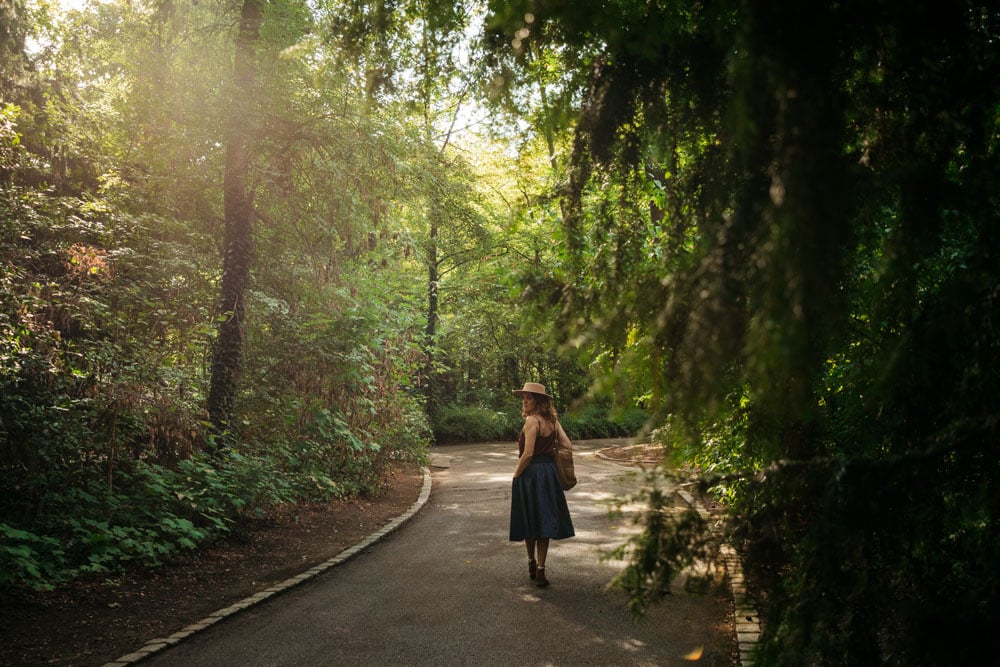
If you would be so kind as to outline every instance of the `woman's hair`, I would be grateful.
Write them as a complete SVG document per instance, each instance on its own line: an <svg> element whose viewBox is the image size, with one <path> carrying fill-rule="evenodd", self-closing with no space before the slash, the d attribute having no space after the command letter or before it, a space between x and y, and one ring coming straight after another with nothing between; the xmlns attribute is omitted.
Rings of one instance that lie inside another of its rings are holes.
<svg viewBox="0 0 1000 667"><path fill-rule="evenodd" d="M550 398L546 395L528 392L535 399L536 413L541 417L553 423L557 422L558 418L558 414ZM521 416L527 417L526 413Z"/></svg>

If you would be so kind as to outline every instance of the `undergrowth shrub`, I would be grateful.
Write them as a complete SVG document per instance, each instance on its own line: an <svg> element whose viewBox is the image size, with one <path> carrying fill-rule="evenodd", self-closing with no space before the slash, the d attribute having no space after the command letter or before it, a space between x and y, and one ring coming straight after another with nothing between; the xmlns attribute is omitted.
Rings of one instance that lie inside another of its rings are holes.
<svg viewBox="0 0 1000 667"><path fill-rule="evenodd" d="M393 295L377 293L386 288L378 280L367 287L377 292L368 299L353 299L349 292L328 286L311 291L297 285L298 294L287 293L282 282L264 290L270 269L260 278L261 289L252 294L255 324L248 333L253 351L245 361L246 382L241 398L238 437L248 451L280 457L283 473L291 478L300 497L309 499L375 493L383 488L388 468L400 460L423 462L430 433L419 396L409 386L424 357L413 336L421 329L410 326L410 310L392 306Z"/></svg>
<svg viewBox="0 0 1000 667"><path fill-rule="evenodd" d="M470 442L483 442L516 439L522 423L519 416L479 406L462 406L450 405L441 408L433 425L435 441L441 443Z"/></svg>
<svg viewBox="0 0 1000 667"><path fill-rule="evenodd" d="M313 498L334 495L341 497L373 492L378 488L383 470L383 448L369 433L362 431L355 433L339 413L325 409L320 409L299 440L294 443L287 461L292 465L288 470L298 482L300 490L305 497Z"/></svg>
<svg viewBox="0 0 1000 667"><path fill-rule="evenodd" d="M60 540L50 537L40 536L28 531L15 528L0 521L0 586L12 582L31 582L39 585L59 579L65 559Z"/></svg>
<svg viewBox="0 0 1000 667"><path fill-rule="evenodd" d="M435 441L441 443L516 440L523 423L519 411L502 412L479 406L450 405L442 407L434 424ZM592 405L560 415L560 421L571 439L584 439L630 437L640 432L649 417L645 412L637 409L612 411L597 405Z"/></svg>
<svg viewBox="0 0 1000 667"><path fill-rule="evenodd" d="M15 582L43 589L83 574L117 570L128 563L157 566L222 537L246 530L254 519L265 517L278 506L298 500L297 482L286 478L275 460L231 452L220 461L198 454L172 468L143 461L114 473L115 486L84 469L64 476L64 484L49 484L39 501L48 511L24 519L24 525L0 524L0 584Z"/></svg>
<svg viewBox="0 0 1000 667"><path fill-rule="evenodd" d="M564 428L571 439L596 439L630 437L639 433L648 418L646 412L636 409L613 411L599 405L592 404L559 416Z"/></svg>

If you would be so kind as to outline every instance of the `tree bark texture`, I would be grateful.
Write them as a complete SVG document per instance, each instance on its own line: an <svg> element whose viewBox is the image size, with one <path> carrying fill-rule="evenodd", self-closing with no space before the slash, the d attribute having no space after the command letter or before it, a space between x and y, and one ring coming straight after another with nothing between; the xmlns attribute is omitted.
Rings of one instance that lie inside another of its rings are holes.
<svg viewBox="0 0 1000 667"><path fill-rule="evenodd" d="M245 294L249 283L252 257L252 203L248 185L250 117L252 113L254 78L254 46L258 39L263 11L263 0L244 0L235 51L234 70L231 94L232 108L227 135L224 181L224 210L225 224L220 303L220 320L211 363L211 381L207 404L208 415L218 437L227 431L232 420L242 364L245 314ZM219 449L222 443L217 442L214 448Z"/></svg>

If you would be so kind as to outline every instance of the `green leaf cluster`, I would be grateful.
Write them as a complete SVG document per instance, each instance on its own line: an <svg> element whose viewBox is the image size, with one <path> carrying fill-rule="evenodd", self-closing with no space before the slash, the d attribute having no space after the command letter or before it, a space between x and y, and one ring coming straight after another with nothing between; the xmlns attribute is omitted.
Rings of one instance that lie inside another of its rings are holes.
<svg viewBox="0 0 1000 667"><path fill-rule="evenodd" d="M0 112L0 520L4 526L2 576L5 585L50 586L70 578L135 563L154 566L250 526L281 504L379 492L388 467L401 460L422 460L429 433L412 377L422 365L419 341L422 325L406 263L408 248L393 212L412 191L403 179L414 142L390 120L367 114L352 98L351 80L334 67L331 54L308 41L316 16L300 3L269 3L259 53L259 105L248 111L255 138L251 169L255 198L257 249L238 401L225 455L207 459L216 437L205 420L206 362L215 334L221 219L226 108L220 87L233 38L226 6L211 4L97 5L51 22L16 29L34 33L45 47L24 56L49 77L28 78Z"/></svg>
<svg viewBox="0 0 1000 667"><path fill-rule="evenodd" d="M975 664L995 654L998 576L989 564L1000 558L997 434L997 355L998 217L1000 52L996 47L1000 15L990 3L881 2L757 3L738 1L716 3L493 3L499 50L520 32L532 50L559 58L580 100L574 124L561 128L572 149L554 165L562 180L552 191L565 239L557 269L534 270L525 282L542 307L557 308L564 340L605 353L609 387L634 373L634 390L659 416L659 436L683 459L696 461L731 505L728 529L759 592L766 622L757 657L767 664ZM669 575L678 543L699 543L681 524L648 526L648 542L666 555L636 563L646 576ZM534 65L525 50L503 55L529 78Z"/></svg>

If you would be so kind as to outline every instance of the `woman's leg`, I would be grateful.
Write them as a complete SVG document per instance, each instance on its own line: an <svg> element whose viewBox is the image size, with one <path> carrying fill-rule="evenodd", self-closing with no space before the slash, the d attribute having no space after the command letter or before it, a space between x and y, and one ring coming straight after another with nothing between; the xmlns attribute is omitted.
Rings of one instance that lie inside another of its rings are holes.
<svg viewBox="0 0 1000 667"><path fill-rule="evenodd" d="M537 566L535 580L537 586L542 587L547 586L549 583L545 573L545 565L549 542L549 538L539 538L537 541Z"/></svg>
<svg viewBox="0 0 1000 667"><path fill-rule="evenodd" d="M528 568L529 578L534 579L536 578L537 568L537 564L535 558L535 552L536 540L532 539L526 539L525 542L528 554Z"/></svg>
<svg viewBox="0 0 1000 667"><path fill-rule="evenodd" d="M546 558L550 540L547 538L539 538L537 541L537 562L539 567L545 567ZM531 552L535 552L533 548Z"/></svg>

